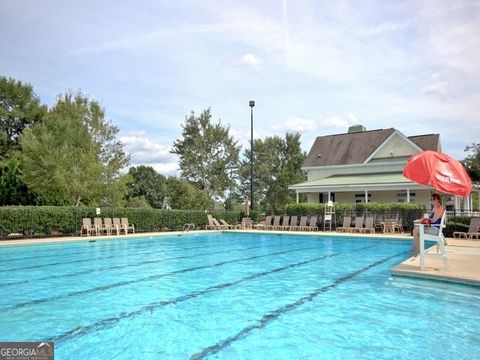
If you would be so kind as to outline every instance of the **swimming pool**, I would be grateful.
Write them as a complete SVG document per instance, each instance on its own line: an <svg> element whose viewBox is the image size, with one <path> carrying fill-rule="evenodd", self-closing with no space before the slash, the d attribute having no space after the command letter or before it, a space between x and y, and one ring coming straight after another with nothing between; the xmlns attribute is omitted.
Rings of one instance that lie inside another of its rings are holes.
<svg viewBox="0 0 480 360"><path fill-rule="evenodd" d="M334 238L322 236L228 233L208 233L179 236L10 247L0 247L0 341L55 341L56 359L196 359L209 358L232 359L372 359L413 359L473 359L480 353L480 288L390 277L389 269L407 257L411 246L410 242L361 238Z"/></svg>

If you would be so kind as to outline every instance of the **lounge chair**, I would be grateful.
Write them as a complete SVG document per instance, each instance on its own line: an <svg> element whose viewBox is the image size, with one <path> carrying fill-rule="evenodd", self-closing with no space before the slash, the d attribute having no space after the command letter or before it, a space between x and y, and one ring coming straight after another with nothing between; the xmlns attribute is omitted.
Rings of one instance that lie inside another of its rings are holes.
<svg viewBox="0 0 480 360"><path fill-rule="evenodd" d="M220 224L226 229L232 229L235 227L232 225L227 223L224 219L220 219Z"/></svg>
<svg viewBox="0 0 480 360"><path fill-rule="evenodd" d="M224 230L228 229L228 225L222 225L216 218L212 217L212 220L214 224L216 229L219 230Z"/></svg>
<svg viewBox="0 0 480 360"><path fill-rule="evenodd" d="M266 226L266 229L269 230L273 230L277 229L280 225L280 216L274 216L274 220L272 225L268 226Z"/></svg>
<svg viewBox="0 0 480 360"><path fill-rule="evenodd" d="M280 225L276 228L279 230L287 230L289 228L290 216L283 216L281 225Z"/></svg>
<svg viewBox="0 0 480 360"><path fill-rule="evenodd" d="M242 219L241 224L238 224L240 225L236 227L242 229L244 230L247 229L251 229L253 228L253 224L251 218L249 217L245 217L243 218Z"/></svg>
<svg viewBox="0 0 480 360"><path fill-rule="evenodd" d="M88 236L91 235L95 232L96 234L96 229L92 223L91 219L89 218L83 218L82 220L82 224L80 236L82 236L85 230L85 234Z"/></svg>
<svg viewBox="0 0 480 360"><path fill-rule="evenodd" d="M355 221L355 226L350 228L349 231L354 233L357 232L361 232L363 229L364 215L360 215L362 216L356 216Z"/></svg>
<svg viewBox="0 0 480 360"><path fill-rule="evenodd" d="M205 227L206 230L215 230L217 229L217 225L215 224L213 220L213 216L209 214L207 216L208 223Z"/></svg>
<svg viewBox="0 0 480 360"><path fill-rule="evenodd" d="M442 216L438 235L428 234L424 232L425 225L420 223L414 225L419 227L420 242L420 269L424 271L425 265L425 258L440 258L444 261L444 265L447 270L449 269L449 265L448 256L445 249L446 242L443 233L443 229L446 225L446 212L445 210ZM426 253L425 250L425 241L434 241L436 244L436 254Z"/></svg>
<svg viewBox="0 0 480 360"><path fill-rule="evenodd" d="M94 218L94 222L95 230L97 235L100 234L104 233L107 235L111 234L110 233L110 229L106 227L103 223L102 218Z"/></svg>
<svg viewBox="0 0 480 360"><path fill-rule="evenodd" d="M113 218L112 221L112 230L115 230L117 233L117 235L120 235L123 230L124 234L127 234L128 230L126 227L121 224L120 218Z"/></svg>
<svg viewBox="0 0 480 360"><path fill-rule="evenodd" d="M473 239L474 235L478 240L480 233L479 234L480 222L480 218L478 217L472 217L470 220L469 228L468 228L467 232L460 232L458 231L453 233L454 238L458 238Z"/></svg>
<svg viewBox="0 0 480 360"><path fill-rule="evenodd" d="M305 226L305 230L310 231L318 231L317 220L318 222L318 217L316 216L311 216L309 222L309 224L306 228Z"/></svg>
<svg viewBox="0 0 480 360"><path fill-rule="evenodd" d="M126 230L126 234L128 234L128 231L131 230L132 230L132 233L135 234L135 228L134 224L129 224L128 218L121 218L121 223L124 227Z"/></svg>
<svg viewBox="0 0 480 360"><path fill-rule="evenodd" d="M268 227L266 226L271 226L272 220L272 216L266 216L265 221L259 223L254 226L255 228L260 230L264 230Z"/></svg>
<svg viewBox="0 0 480 360"><path fill-rule="evenodd" d="M359 232L368 233L366 232L375 233L374 220L373 216L367 216L365 220L365 227Z"/></svg>
<svg viewBox="0 0 480 360"><path fill-rule="evenodd" d="M307 227L308 216L301 216L300 220L300 224L297 226L295 226L293 230L298 231L305 231Z"/></svg>
<svg viewBox="0 0 480 360"><path fill-rule="evenodd" d="M298 217L294 215L295 216L291 216L290 221L290 225L285 229L288 230L294 230L298 223Z"/></svg>
<svg viewBox="0 0 480 360"><path fill-rule="evenodd" d="M383 233L390 233L394 234L395 232L395 227L396 223L394 219L385 219L383 223L382 222Z"/></svg>
<svg viewBox="0 0 480 360"><path fill-rule="evenodd" d="M111 235L114 228L112 221L112 220L113 219L108 217L103 219L104 225L107 231L107 234ZM117 235L119 235L118 229L117 231Z"/></svg>
<svg viewBox="0 0 480 360"><path fill-rule="evenodd" d="M351 227L351 217L349 216L344 216L343 221L343 223L341 227L337 227L336 230L338 232L347 232Z"/></svg>

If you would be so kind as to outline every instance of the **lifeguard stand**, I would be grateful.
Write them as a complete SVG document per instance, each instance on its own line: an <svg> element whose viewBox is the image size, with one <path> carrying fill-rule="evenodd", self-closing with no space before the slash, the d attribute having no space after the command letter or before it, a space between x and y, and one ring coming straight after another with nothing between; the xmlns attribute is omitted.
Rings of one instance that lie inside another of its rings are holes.
<svg viewBox="0 0 480 360"><path fill-rule="evenodd" d="M328 201L325 205L324 218L323 227L323 231L324 231L328 228L329 231L332 231L332 222L335 223L335 209L334 205L332 201Z"/></svg>

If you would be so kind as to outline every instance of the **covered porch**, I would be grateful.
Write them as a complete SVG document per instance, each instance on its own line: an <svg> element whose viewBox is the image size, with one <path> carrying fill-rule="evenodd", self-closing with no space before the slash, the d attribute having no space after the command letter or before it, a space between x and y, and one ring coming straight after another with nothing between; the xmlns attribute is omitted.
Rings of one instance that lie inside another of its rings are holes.
<svg viewBox="0 0 480 360"><path fill-rule="evenodd" d="M386 173L380 174L376 173L374 174L361 174L335 175L290 186L289 189L295 190L297 203L299 203L299 198L300 194L307 194L308 203L325 203L329 201L349 203L366 202L413 202L425 205L428 210L430 207L430 195L434 190L417 184L407 179L400 173ZM459 197L452 197L446 200L445 205L451 210L458 211L461 209L468 212L472 211L472 200L471 195L465 198Z"/></svg>

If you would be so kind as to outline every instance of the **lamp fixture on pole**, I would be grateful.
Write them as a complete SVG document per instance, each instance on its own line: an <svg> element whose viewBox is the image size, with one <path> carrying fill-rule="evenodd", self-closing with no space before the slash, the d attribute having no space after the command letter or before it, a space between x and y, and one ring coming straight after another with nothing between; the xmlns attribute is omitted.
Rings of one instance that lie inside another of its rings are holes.
<svg viewBox="0 0 480 360"><path fill-rule="evenodd" d="M251 141L250 146L251 144L250 151L250 213L252 212L253 208L253 108L255 105L255 101L252 100L248 102L251 109Z"/></svg>

